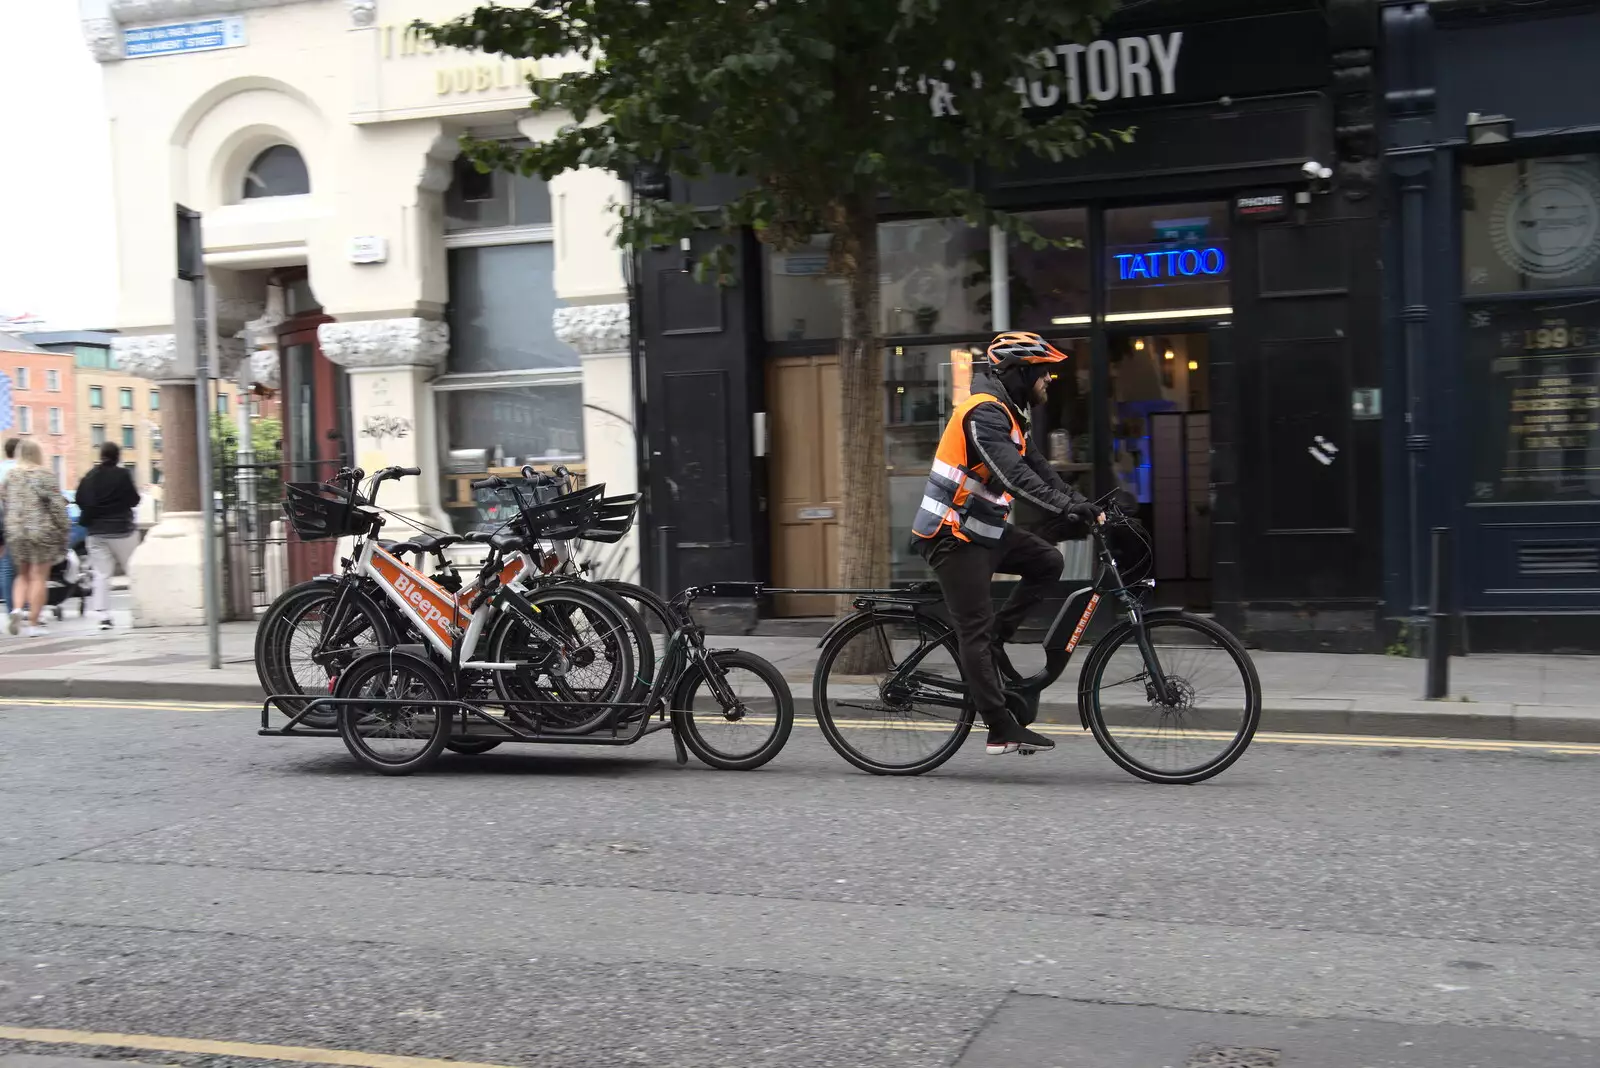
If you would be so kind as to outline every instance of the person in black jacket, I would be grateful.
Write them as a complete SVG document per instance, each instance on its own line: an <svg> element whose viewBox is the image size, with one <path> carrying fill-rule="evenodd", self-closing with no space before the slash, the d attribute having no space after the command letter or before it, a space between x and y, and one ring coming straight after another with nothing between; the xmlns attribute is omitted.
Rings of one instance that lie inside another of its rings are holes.
<svg viewBox="0 0 1600 1068"><path fill-rule="evenodd" d="M109 587L116 568L126 571L131 556L139 541L133 513L141 498L130 475L120 464L120 447L113 442L106 442L100 448L100 463L85 474L77 489L76 499L80 512L80 521L87 531L88 552L93 569L93 608L100 616L100 630L109 630L112 626L109 605Z"/></svg>
<svg viewBox="0 0 1600 1068"><path fill-rule="evenodd" d="M1104 515L1061 479L1037 451L1028 449L1024 411L1043 402L1053 368L1068 357L1035 333L1009 332L999 335L987 349L987 366L974 365L969 398L954 411L941 439L913 528L915 546L935 573L958 640L958 653L970 697L989 729L987 751L991 754L1052 749L1051 739L1026 728L1006 706L999 668L1005 664L1002 648L1063 570L1062 554L1046 538L1008 523L1012 499L1026 499L1050 516L1047 533L1061 541L1074 524L1080 533ZM1022 579L998 614L994 609L990 584L996 572L1017 574Z"/></svg>

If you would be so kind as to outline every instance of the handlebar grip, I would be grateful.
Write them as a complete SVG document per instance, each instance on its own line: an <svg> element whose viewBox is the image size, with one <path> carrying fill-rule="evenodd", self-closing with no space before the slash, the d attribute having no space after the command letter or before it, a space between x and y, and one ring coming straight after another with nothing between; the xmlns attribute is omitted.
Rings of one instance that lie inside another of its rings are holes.
<svg viewBox="0 0 1600 1068"><path fill-rule="evenodd" d="M470 483L470 488L474 490L485 489L497 489L502 487L506 484L503 479L497 476L490 476L483 479L475 480Z"/></svg>
<svg viewBox="0 0 1600 1068"><path fill-rule="evenodd" d="M422 470L418 467L402 467L394 469L397 476L404 477L411 477L420 476Z"/></svg>

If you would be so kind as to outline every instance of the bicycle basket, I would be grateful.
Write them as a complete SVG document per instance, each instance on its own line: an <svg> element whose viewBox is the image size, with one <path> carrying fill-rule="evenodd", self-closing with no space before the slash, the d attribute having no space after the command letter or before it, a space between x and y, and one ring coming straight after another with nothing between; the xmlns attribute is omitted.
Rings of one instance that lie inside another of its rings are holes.
<svg viewBox="0 0 1600 1068"><path fill-rule="evenodd" d="M536 480L518 479L508 482L497 489L484 488L475 491L474 500L480 520L473 529L484 531L497 531L514 522L524 507L551 503L563 494L562 485L558 480L542 478Z"/></svg>
<svg viewBox="0 0 1600 1068"><path fill-rule="evenodd" d="M632 528L642 495L638 493L599 498L590 521L578 537L582 540L604 543L614 543L622 540Z"/></svg>
<svg viewBox="0 0 1600 1068"><path fill-rule="evenodd" d="M575 492L563 494L545 503L522 508L519 515L511 522L512 529L527 540L569 540L579 538L593 520L605 485L598 484Z"/></svg>
<svg viewBox="0 0 1600 1068"><path fill-rule="evenodd" d="M306 541L365 535L371 527L371 517L360 510L365 501L357 495L349 495L343 490L320 483L285 483L284 510L291 526L301 540Z"/></svg>

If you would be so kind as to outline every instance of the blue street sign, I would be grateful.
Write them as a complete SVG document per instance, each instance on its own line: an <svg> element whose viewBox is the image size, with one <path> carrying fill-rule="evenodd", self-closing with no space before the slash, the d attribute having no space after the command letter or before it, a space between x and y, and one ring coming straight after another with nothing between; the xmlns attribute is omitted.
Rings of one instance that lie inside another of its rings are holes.
<svg viewBox="0 0 1600 1068"><path fill-rule="evenodd" d="M12 382L9 376L0 371L0 431L10 430L14 424L14 410L12 390Z"/></svg>
<svg viewBox="0 0 1600 1068"><path fill-rule="evenodd" d="M200 20L156 26L123 29L125 58L142 58L180 53L241 47L246 44L243 17L232 16L221 18Z"/></svg>

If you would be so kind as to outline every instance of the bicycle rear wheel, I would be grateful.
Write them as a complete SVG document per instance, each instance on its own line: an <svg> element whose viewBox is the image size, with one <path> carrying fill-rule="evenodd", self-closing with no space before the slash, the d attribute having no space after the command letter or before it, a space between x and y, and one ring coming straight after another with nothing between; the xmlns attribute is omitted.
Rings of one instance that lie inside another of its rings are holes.
<svg viewBox="0 0 1600 1068"><path fill-rule="evenodd" d="M395 645L395 636L379 605L359 587L350 590L336 620L332 618L340 596L340 585L323 581L312 580L288 589L271 604L257 629L254 656L258 677L266 694L304 694L313 697L327 696L338 671L366 651ZM304 716L299 725L320 729L334 727L337 713L317 711ZM280 701L280 710L292 717L303 709L308 701Z"/></svg>
<svg viewBox="0 0 1600 1068"><path fill-rule="evenodd" d="M1157 616L1144 622L1150 644L1173 699L1165 705L1156 698L1150 670L1138 644L1137 630L1130 622L1119 625L1097 644L1080 685L1080 701L1095 739L1117 765L1147 781L1166 784L1195 784L1224 770L1243 754L1260 722L1261 688L1252 660L1237 639L1223 627L1203 617L1184 613Z"/></svg>
<svg viewBox="0 0 1600 1068"><path fill-rule="evenodd" d="M954 635L944 624L928 617L863 612L843 624L824 645L814 676L814 704L818 723L830 745L852 765L875 774L915 776L937 768L958 751L970 732L976 714L967 700ZM845 653L862 653L860 661L875 664L879 670L867 675L845 675L840 665L856 658Z"/></svg>
<svg viewBox="0 0 1600 1068"><path fill-rule="evenodd" d="M505 616L491 635L489 657L495 662L527 662L534 666L529 673L496 672L493 681L502 699L527 706L512 710L517 716L537 722L542 733L586 734L613 714L609 704L629 702L638 683L635 673L634 646L636 636L618 600L572 580L537 588L526 596L541 621L536 632L514 615Z"/></svg>
<svg viewBox="0 0 1600 1068"><path fill-rule="evenodd" d="M365 656L345 670L338 683L336 695L352 702L339 704L338 719L340 733L350 753L366 767L385 775L404 775L428 768L438 759L450 732L451 710L440 704L452 697L445 679L426 660L407 654L390 653Z"/></svg>

